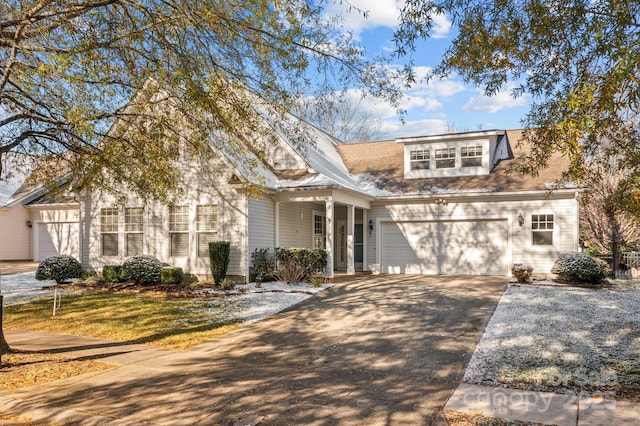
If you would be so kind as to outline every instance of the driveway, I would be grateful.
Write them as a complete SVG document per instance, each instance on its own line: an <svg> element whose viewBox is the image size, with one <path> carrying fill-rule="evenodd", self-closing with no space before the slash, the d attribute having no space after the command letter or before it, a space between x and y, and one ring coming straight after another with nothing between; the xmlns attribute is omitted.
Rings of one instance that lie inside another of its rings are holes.
<svg viewBox="0 0 640 426"><path fill-rule="evenodd" d="M506 285L506 277L467 277L375 276L339 284L284 312L241 328L220 338L183 352L113 345L98 342L89 350L105 352L104 361L121 364L115 370L82 376L32 388L1 392L0 397L29 402L30 406L53 406L104 417L95 417L96 424L107 419L156 424L436 424L444 421L441 410L463 376L464 370ZM6 339L18 349L28 348L29 337L11 331ZM69 351L60 342L58 352ZM27 405L15 403L24 411ZM56 347L55 338L48 345Z"/></svg>

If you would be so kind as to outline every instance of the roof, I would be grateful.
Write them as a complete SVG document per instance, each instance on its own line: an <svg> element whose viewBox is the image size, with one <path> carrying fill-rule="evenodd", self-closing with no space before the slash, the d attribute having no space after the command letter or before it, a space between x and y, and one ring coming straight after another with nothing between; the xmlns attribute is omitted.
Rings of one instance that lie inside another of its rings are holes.
<svg viewBox="0 0 640 426"><path fill-rule="evenodd" d="M508 173L508 167L529 150L523 139L523 130L508 130L507 137L515 158L501 161L488 175L404 179L404 145L395 141L385 141L339 145L337 149L351 174L374 178L377 189L397 194L421 194L455 192L510 192L540 190L549 190L549 185L561 180L563 171L567 169L569 161L555 153L550 160L547 168L540 170L538 176L526 175L514 172Z"/></svg>
<svg viewBox="0 0 640 426"><path fill-rule="evenodd" d="M2 174L0 177L0 207L6 206L30 192L26 183L27 179L31 172L32 164L26 155L18 153L9 152L3 155Z"/></svg>

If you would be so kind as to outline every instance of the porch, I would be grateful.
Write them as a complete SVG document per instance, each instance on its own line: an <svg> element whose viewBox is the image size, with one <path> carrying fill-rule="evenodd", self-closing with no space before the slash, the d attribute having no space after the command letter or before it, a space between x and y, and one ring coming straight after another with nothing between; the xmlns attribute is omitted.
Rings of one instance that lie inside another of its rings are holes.
<svg viewBox="0 0 640 426"><path fill-rule="evenodd" d="M370 220L368 214L371 199L342 189L316 189L302 190L298 189L294 191L281 192L277 194L275 206L275 247L293 247L322 248L327 251L327 267L325 274L331 280L338 274L354 275L358 272L368 272L367 253L367 241L370 230Z"/></svg>

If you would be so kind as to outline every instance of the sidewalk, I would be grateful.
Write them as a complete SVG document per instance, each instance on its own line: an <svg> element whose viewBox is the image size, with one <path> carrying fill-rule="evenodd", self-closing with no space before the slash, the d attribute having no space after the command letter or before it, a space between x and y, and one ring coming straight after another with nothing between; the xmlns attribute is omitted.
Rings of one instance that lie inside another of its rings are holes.
<svg viewBox="0 0 640 426"><path fill-rule="evenodd" d="M480 415L514 421L537 423L548 425L568 426L585 425L640 425L640 403L636 403L546 392L536 392L496 387L490 387L466 384L460 384L445 406L445 410L460 412L471 416Z"/></svg>

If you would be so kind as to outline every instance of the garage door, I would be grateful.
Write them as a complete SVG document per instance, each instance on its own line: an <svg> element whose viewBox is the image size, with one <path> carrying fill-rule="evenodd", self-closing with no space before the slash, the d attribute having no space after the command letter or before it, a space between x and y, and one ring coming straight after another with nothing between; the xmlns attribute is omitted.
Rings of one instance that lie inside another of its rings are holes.
<svg viewBox="0 0 640 426"><path fill-rule="evenodd" d="M415 222L381 222L381 269L382 273L431 274L494 275L507 275L506 257L508 236L506 220L488 220L484 221L447 221Z"/></svg>
<svg viewBox="0 0 640 426"><path fill-rule="evenodd" d="M71 255L79 260L79 224L71 222L62 222L60 223L41 223L37 224L36 236L37 240L34 246L36 247L35 260L38 261L50 256L61 254Z"/></svg>

